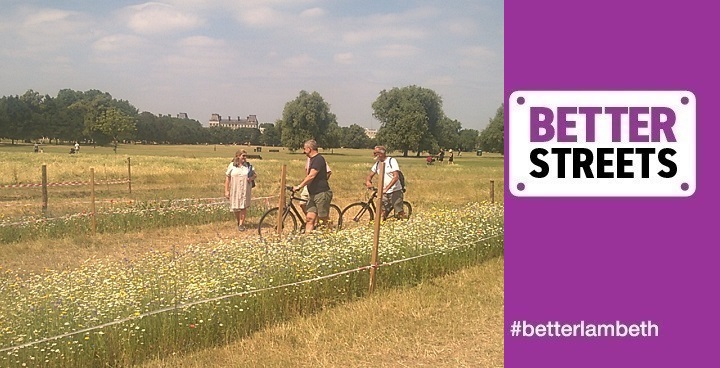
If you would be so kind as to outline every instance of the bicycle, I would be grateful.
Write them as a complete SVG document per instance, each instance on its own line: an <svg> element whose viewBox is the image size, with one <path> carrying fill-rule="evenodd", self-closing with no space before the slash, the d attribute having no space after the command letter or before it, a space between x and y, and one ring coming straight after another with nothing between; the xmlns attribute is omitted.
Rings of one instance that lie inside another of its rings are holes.
<svg viewBox="0 0 720 368"><path fill-rule="evenodd" d="M353 203L345 207L341 213L341 217L346 228L366 226L374 220L376 210L375 201L378 195L378 189L374 187L368 189L374 192L366 202L359 202ZM401 219L409 219L412 213L412 205L407 201L403 201L403 209L404 215ZM383 213L382 219L385 220L391 212L387 211ZM398 214L396 214L392 217L399 218Z"/></svg>
<svg viewBox="0 0 720 368"><path fill-rule="evenodd" d="M287 196L287 201L283 209L281 234L285 234L298 232L298 221L301 227L300 232L304 232L306 223L304 214L295 206L294 202L308 202L306 200L296 196L292 186L286 186L286 190L291 193ZM262 237L264 236L277 235L277 219L279 207L275 207L266 211L262 216L258 225L258 234ZM341 210L336 204L330 204L329 217L328 221L320 221L316 229L328 228L332 231L336 231L340 229L342 224Z"/></svg>

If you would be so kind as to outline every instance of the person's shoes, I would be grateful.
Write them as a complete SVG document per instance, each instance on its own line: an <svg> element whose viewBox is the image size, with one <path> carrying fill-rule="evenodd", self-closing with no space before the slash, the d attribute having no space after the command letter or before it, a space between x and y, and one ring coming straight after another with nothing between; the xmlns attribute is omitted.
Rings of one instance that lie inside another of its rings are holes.
<svg viewBox="0 0 720 368"><path fill-rule="evenodd" d="M242 232L246 230L246 227L243 225L238 225L238 229L241 233Z"/></svg>

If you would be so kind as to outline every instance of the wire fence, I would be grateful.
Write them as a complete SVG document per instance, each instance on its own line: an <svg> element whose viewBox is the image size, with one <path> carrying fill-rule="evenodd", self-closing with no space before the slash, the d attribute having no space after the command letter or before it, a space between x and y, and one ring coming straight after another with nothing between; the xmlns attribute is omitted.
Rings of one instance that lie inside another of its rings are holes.
<svg viewBox="0 0 720 368"><path fill-rule="evenodd" d="M223 197L217 197L213 198L190 198L162 201L156 201L142 202L143 210L147 212L158 211L162 208L173 208L177 209L192 208L199 208L227 204L228 200ZM49 223L64 221L75 218L95 216L112 215L113 211L99 211L94 213L87 211L75 213L57 217L45 217L36 219L11 222L0 222L0 228L4 227L21 226L32 224ZM271 206L270 200L278 197L278 195L253 198L250 201L263 203L266 208ZM106 203L115 204L125 202L118 200L102 200L94 203ZM88 201L83 201L75 202L71 201L66 204L91 204L94 202ZM182 205L177 204L192 202L194 203ZM133 203L137 204L138 202L130 201Z"/></svg>
<svg viewBox="0 0 720 368"><path fill-rule="evenodd" d="M50 187L77 186L82 186L89 185L93 184L91 181L76 181L74 182L41 183L15 184L4 185L0 185L0 188L22 188L41 187L45 186ZM93 183L96 185L125 184L130 182L126 179L121 180L116 180L96 181Z"/></svg>
<svg viewBox="0 0 720 368"><path fill-rule="evenodd" d="M468 245L458 245L458 246L405 258L377 264L372 264L317 277L280 285L218 296L185 303L180 303L176 305L130 316L94 326L89 327L66 333L28 342L23 344L0 348L0 353L16 350L55 340L93 331L131 321L163 313L169 312L194 306L224 300L229 298L246 296L263 292L287 288L295 286L317 282L323 280L358 272L390 266L438 254L446 254L464 248L468 248ZM478 240L482 242L505 235L501 233L497 233Z"/></svg>

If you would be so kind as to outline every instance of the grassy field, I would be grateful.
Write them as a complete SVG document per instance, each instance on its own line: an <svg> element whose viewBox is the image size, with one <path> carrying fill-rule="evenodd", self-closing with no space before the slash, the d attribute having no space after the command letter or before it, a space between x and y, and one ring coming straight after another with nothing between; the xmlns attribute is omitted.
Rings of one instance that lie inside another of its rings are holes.
<svg viewBox="0 0 720 368"><path fill-rule="evenodd" d="M204 146L120 145L116 155L110 147L82 147L79 155L69 155L66 146L46 146L43 154L33 154L31 145L16 145L0 144L0 185L41 183L43 163L47 166L48 182L90 181L90 169L95 168L95 181L127 180L128 176L128 158L130 158L132 194L128 193L127 185L111 185L95 186L99 199L136 200L219 197L223 194L224 171L237 149L245 149L253 155L253 146ZM481 157L467 154L456 158L455 165L426 165L424 157L397 157L409 185L408 200L419 205L445 203L453 205L489 199L491 179L495 181L495 200L502 200L503 166L502 156L486 154ZM372 163L371 150L335 149L330 152L322 152L333 169L331 184L338 205L342 206L365 197L364 179ZM280 152L267 152L271 149L263 146L262 160L251 159L259 175L255 196L277 195L282 164L288 165L287 182L298 184L304 175L305 156L300 151L294 152L279 148ZM41 194L38 188L24 189L0 189L0 204L13 200L21 200L25 203L40 205ZM62 199L89 195L89 187L54 187L50 190L49 208L62 207Z"/></svg>
<svg viewBox="0 0 720 368"><path fill-rule="evenodd" d="M95 209L97 213L118 212L128 208L148 207L157 208L179 200L200 201L222 201L225 169L236 149L243 148L251 152L255 147L223 146L188 146L120 145L116 155L110 147L81 147L81 154L71 155L66 152L66 146L46 146L43 154L32 154L32 146L0 144L0 194L0 224L56 218L92 212L91 185L48 186L47 212L43 215L43 199L41 187L37 186L13 188L7 186L39 184L42 180L42 165L46 166L48 183L90 182L93 168L95 182ZM407 179L408 191L405 197L419 211L439 206L456 206L475 201L490 200L493 191L495 201L502 201L503 181L503 158L495 155L457 157L455 165L427 165L422 157L399 157L398 161ZM274 206L280 191L281 165L287 165L287 184L297 184L303 179L305 156L301 153L281 149L275 153L265 146L260 158L252 161L259 175L253 198L263 198L250 217L250 224L258 220L267 205ZM369 193L364 186L364 180L372 163L371 150L337 149L324 153L333 169L331 184L334 195L333 202L342 208L351 203L366 199ZM100 232L109 233L150 230L161 219L128 219L114 223L100 222ZM29 240L40 237L64 238L63 229L42 229L28 228L25 232L3 235L0 227L0 243L22 238ZM187 224L177 223L173 225L200 225L221 222L225 217L219 209L211 214L206 213L186 215ZM88 221L71 220L72 236L89 235L90 230ZM128 180L129 176L131 183L111 184L104 183Z"/></svg>
<svg viewBox="0 0 720 368"><path fill-rule="evenodd" d="M495 258L482 264L459 271L454 274L424 282L415 287L396 290L384 290L364 300L323 311L313 316L304 317L269 328L241 341L181 357L160 359L144 364L144 368L257 367L455 367L503 367L503 346L504 290L503 285L504 263L502 258Z"/></svg>
<svg viewBox="0 0 720 368"><path fill-rule="evenodd" d="M325 245L316 249L301 242L288 243L279 248L260 247L254 232L239 233L225 203L213 207L203 206L206 200L221 200L225 169L236 149L243 148L253 154L253 147L221 146L160 146L120 145L117 154L109 147L82 147L78 155L68 155L69 146L45 146L43 154L32 153L32 145L12 145L0 143L0 234L0 274L5 290L25 290L35 288L32 280L44 279L43 283L63 285L65 279L119 278L146 285L148 278L160 278L163 272L184 282L217 271L209 280L224 278L238 273L227 273L252 259L266 265L283 260L273 271L285 278L282 264L297 264L297 278L311 256L324 265L338 250L355 251L342 258L344 266L337 263L333 267L356 267L367 262L366 234L350 233L320 241ZM397 157L408 182L407 200L413 204L417 220L394 230L392 226L385 229L386 243L396 245L385 250L381 258L387 260L435 249L450 250L459 245L478 242L484 231L493 232L498 223L502 226L502 212L489 205L466 207L468 203L487 203L491 197L490 180L494 181L494 199L501 207L503 187L503 157L487 155L456 157L455 165L427 165L422 157ZM272 206L279 189L281 165L288 165L288 184L297 184L303 177L305 155L285 150L274 152L263 146L262 159L251 159L259 175L258 184L253 193L254 198L269 198L258 202L248 219L249 226L256 224L264 206ZM330 183L334 193L334 202L342 207L369 195L363 183L372 161L371 150L336 149L325 154L334 171ZM381 272L380 290L422 282L431 276L445 273L502 253L501 239L499 247L446 256ZM337 303L323 299L341 289L342 299L352 300L364 294L367 282L353 276L362 285L349 288L342 282L309 289L299 295L287 294L293 298L317 297L319 302L282 302L279 295L264 297L265 303L285 303L277 321L283 321L302 310L312 311ZM95 181L125 180L128 176L128 157L131 165L132 194L126 184L96 185L95 192L100 230L95 236L89 232L90 190L89 185L48 187L48 214L41 213L41 192L38 187L8 188L3 186L40 183L42 164L47 165L48 183L89 182L90 167L95 169ZM427 361L429 365L469 366L479 355L494 355L485 366L496 366L502 354L502 337L487 352L468 348L464 354L450 330L437 336L437 341L448 340L450 346L437 348L437 356ZM223 339L202 338L191 346L163 344L155 349L161 353L191 351L210 345L232 342L249 331L231 332ZM381 348L395 350L392 344L417 343L423 331L412 326L412 321L402 319L401 324L411 329L405 336L395 335L396 341L383 341ZM133 354L114 357L117 365L131 366L143 361ZM230 263L210 267L196 263L205 258L210 263L223 252ZM452 347L467 358L455 356L459 365L444 360L443 352ZM181 275L152 260L172 260L171 264L183 265ZM0 312L13 314L13 294L9 293ZM359 361L357 350L338 365L351 366ZM139 292L160 295L167 290L144 286ZM457 325L450 317L437 314L436 322ZM133 326L164 326L166 322L150 320ZM181 287L193 290L195 284L216 282L198 279ZM413 365L410 358L399 357L396 363ZM334 366L335 360L317 361L317 365ZM328 338L328 346L349 343ZM44 324L40 330L65 331ZM174 329L162 327L155 338ZM36 221L29 225L8 226L23 221ZM287 249L279 258L271 255L280 249ZM262 314L268 313L266 304L258 304ZM74 293L85 290L73 281ZM191 316L209 311L183 311ZM275 366L282 366L283 360L292 357L279 357ZM318 269L311 268L303 271L312 276ZM405 351L404 355L414 358L417 352ZM495 328L500 331L502 323L494 320ZM381 310L398 306L378 305ZM67 320L61 314L55 324ZM339 331L331 329L329 335L340 335ZM501 276L494 286L502 288ZM176 200L185 200L186 205L177 205ZM406 309L414 303L407 297ZM127 351L129 346L113 341ZM119 290L136 286L114 286ZM159 364L173 364L162 358ZM59 217L62 221L44 221ZM69 293L58 286L61 294ZM296 248L298 254L287 253ZM215 366L224 366L220 359ZM251 365L262 366L259 360Z"/></svg>

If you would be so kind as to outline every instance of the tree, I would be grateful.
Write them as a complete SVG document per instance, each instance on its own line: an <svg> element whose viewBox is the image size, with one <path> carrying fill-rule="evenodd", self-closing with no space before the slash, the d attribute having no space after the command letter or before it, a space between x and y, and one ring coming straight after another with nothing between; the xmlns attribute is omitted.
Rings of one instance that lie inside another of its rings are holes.
<svg viewBox="0 0 720 368"><path fill-rule="evenodd" d="M98 144L106 144L112 141L116 143L119 139L128 138L136 131L136 121L138 113L137 109L127 101L113 99L111 95L97 90L89 90L84 93L82 99L72 104L70 108L79 110L83 113L84 119L84 134L90 137Z"/></svg>
<svg viewBox="0 0 720 368"><path fill-rule="evenodd" d="M336 116L330 112L330 107L323 99L319 93L315 92L311 94L303 90L295 100L286 103L283 112L283 116L280 122L281 143L290 149L297 149L302 147L305 141L311 139L315 139L321 147L329 143L326 136L327 131L332 124L337 125Z"/></svg>
<svg viewBox="0 0 720 368"><path fill-rule="evenodd" d="M278 127L281 121L279 119L276 124L268 123L261 124L260 126L263 130L261 138L261 144L269 146L275 146L281 144L281 136Z"/></svg>
<svg viewBox="0 0 720 368"><path fill-rule="evenodd" d="M260 144L260 140L261 134L260 130L255 128L240 128L235 130L234 134L235 136L235 142L242 143L242 144L247 143L251 145L255 145Z"/></svg>
<svg viewBox="0 0 720 368"><path fill-rule="evenodd" d="M83 92L68 89L64 89L59 91L54 101L57 109L57 114L52 118L55 129L55 138L68 141L80 141L84 136L83 132L84 128L84 114L82 110L70 107L83 99Z"/></svg>
<svg viewBox="0 0 720 368"><path fill-rule="evenodd" d="M347 127L342 127L342 134L340 142L342 147L351 148L370 148L370 139L365 132L364 128L356 124L354 124Z"/></svg>
<svg viewBox="0 0 720 368"><path fill-rule="evenodd" d="M209 136L209 143L216 144L230 144L234 143L235 139L233 135L233 130L228 127L223 127L215 126L207 128Z"/></svg>
<svg viewBox="0 0 720 368"><path fill-rule="evenodd" d="M481 149L490 152L499 152L504 154L504 128L505 124L504 115L504 104L501 104L496 113L495 117L491 119L489 125L479 134L478 142Z"/></svg>
<svg viewBox="0 0 720 368"><path fill-rule="evenodd" d="M115 146L120 139L128 137L136 131L135 119L119 109L115 107L109 107L99 112L94 123L90 128L95 132L99 132L111 138Z"/></svg>
<svg viewBox="0 0 720 368"><path fill-rule="evenodd" d="M464 129L459 132L458 146L458 150L459 149L466 152L475 150L477 146L478 139L479 133L476 129Z"/></svg>
<svg viewBox="0 0 720 368"><path fill-rule="evenodd" d="M9 108L9 97L3 96L0 100L0 138L9 138L10 123Z"/></svg>
<svg viewBox="0 0 720 368"><path fill-rule="evenodd" d="M0 104L0 126L4 127L0 133L6 138L10 138L13 145L17 139L18 140L26 139L33 133L27 128L31 127L32 112L28 106L17 96L10 96L3 98L3 104Z"/></svg>
<svg viewBox="0 0 720 368"><path fill-rule="evenodd" d="M135 139L143 142L144 143L153 142L157 142L160 134L160 130L158 124L156 116L150 112L144 111L138 117L136 124L136 132Z"/></svg>
<svg viewBox="0 0 720 368"><path fill-rule="evenodd" d="M436 136L438 144L441 148L447 149L458 148L459 138L459 133L462 127L459 121L450 119L446 117L442 118L438 125Z"/></svg>
<svg viewBox="0 0 720 368"><path fill-rule="evenodd" d="M381 127L378 131L377 139L380 144L384 145L390 150L402 150L405 157L409 150L415 150L418 156L423 150L429 150L438 145L438 138L440 134L440 123L445 117L442 108L442 100L439 95L432 90L413 85L401 88L395 87L389 91L383 90L372 105L374 111L373 116L381 122Z"/></svg>
<svg viewBox="0 0 720 368"><path fill-rule="evenodd" d="M324 134L322 135L321 140L323 148L328 148L332 149L341 147L342 130L339 126L337 122L332 122L328 127Z"/></svg>
<svg viewBox="0 0 720 368"><path fill-rule="evenodd" d="M44 97L32 89L27 91L23 95L19 97L20 102L25 105L25 107L29 113L28 119L26 120L22 129L24 136L20 139L37 138L47 136L43 133L49 133L46 124L45 118L43 111Z"/></svg>

